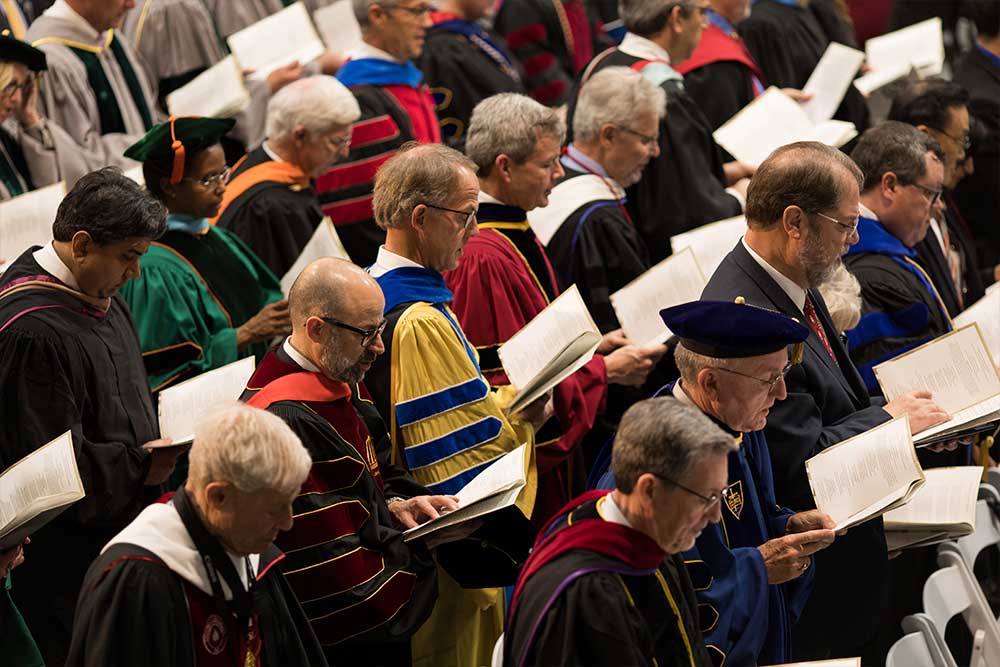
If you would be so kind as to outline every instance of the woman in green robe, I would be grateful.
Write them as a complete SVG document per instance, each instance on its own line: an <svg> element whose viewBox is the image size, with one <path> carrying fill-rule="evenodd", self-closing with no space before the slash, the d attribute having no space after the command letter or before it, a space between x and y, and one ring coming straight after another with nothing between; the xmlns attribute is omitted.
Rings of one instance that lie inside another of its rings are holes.
<svg viewBox="0 0 1000 667"><path fill-rule="evenodd" d="M120 292L133 312L153 393L178 382L252 354L260 361L272 339L290 332L289 311L277 278L239 238L207 221L217 214L225 190L228 170L219 140L235 123L230 119L183 117L155 126L138 142L127 149L124 155L142 162L147 189L168 207L167 233L152 245L140 261L141 277L128 282Z"/></svg>
<svg viewBox="0 0 1000 667"><path fill-rule="evenodd" d="M10 597L11 579L10 571L24 561L23 545L18 545L5 551L0 551L0 654L4 659L3 664L12 667L45 667L44 661L24 621ZM25 545L31 540L26 540Z"/></svg>

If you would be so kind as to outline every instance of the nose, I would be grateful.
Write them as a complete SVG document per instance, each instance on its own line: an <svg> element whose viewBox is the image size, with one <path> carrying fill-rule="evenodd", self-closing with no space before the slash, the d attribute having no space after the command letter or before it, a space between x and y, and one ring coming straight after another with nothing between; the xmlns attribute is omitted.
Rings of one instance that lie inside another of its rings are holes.
<svg viewBox="0 0 1000 667"><path fill-rule="evenodd" d="M381 332L375 339L370 346L370 349L378 355L381 355L385 350L384 342L382 338Z"/></svg>
<svg viewBox="0 0 1000 667"><path fill-rule="evenodd" d="M787 388L785 382L785 378L786 377L782 376L775 385L774 395L776 401L784 400L787 396Z"/></svg>
<svg viewBox="0 0 1000 667"><path fill-rule="evenodd" d="M712 507L708 513L708 519L710 523L717 523L721 521L722 514L721 513L721 504L726 501L723 497L718 502L714 503Z"/></svg>
<svg viewBox="0 0 1000 667"><path fill-rule="evenodd" d="M131 279L138 279L141 274L140 262L138 257L130 262L126 274L127 277Z"/></svg>
<svg viewBox="0 0 1000 667"><path fill-rule="evenodd" d="M650 146L649 154L651 158L657 158L660 154L660 148L658 138L656 142L655 140Z"/></svg>
<svg viewBox="0 0 1000 667"><path fill-rule="evenodd" d="M428 11L421 14L420 25L424 28L430 28L433 24L430 11Z"/></svg>

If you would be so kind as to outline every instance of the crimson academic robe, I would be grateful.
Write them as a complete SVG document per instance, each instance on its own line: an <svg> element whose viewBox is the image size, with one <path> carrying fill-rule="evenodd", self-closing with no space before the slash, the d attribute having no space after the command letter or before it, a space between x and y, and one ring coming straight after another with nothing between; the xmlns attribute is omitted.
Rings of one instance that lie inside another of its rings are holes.
<svg viewBox="0 0 1000 667"><path fill-rule="evenodd" d="M445 275L446 283L455 295L452 307L468 339L477 348L483 373L491 386L510 385L499 359L498 348L545 308L560 293L554 272L545 252L528 223L525 211L514 207L482 202L478 213L480 234L469 241L457 268ZM539 488L532 520L540 526L583 486L585 474L576 448L591 429L598 414L603 411L607 389L607 376L603 356L596 355L588 364L557 387L553 396L555 415L536 434L536 452L539 475Z"/></svg>
<svg viewBox="0 0 1000 667"><path fill-rule="evenodd" d="M332 665L387 664L405 665L410 663L410 638L429 616L437 596L436 568L426 548L404 542L401 530L394 523L386 503L386 495L408 497L428 493L378 452L389 455L385 429L365 389L329 380L321 374L304 371L279 347L268 354L252 377L243 398L249 405L267 410L285 420L309 450L314 463L298 497L293 501L294 526L278 536L276 543L288 556L281 565Z"/></svg>
<svg viewBox="0 0 1000 667"><path fill-rule="evenodd" d="M385 232L374 223L372 204L374 177L377 169L396 153L401 145L412 139L423 143L440 143L441 133L434 102L429 88L422 82L423 75L412 62L399 63L371 58L359 58L348 61L337 73L338 80L351 90L358 102L362 116L353 126L349 157L318 177L315 183L324 214L333 220L345 249L353 261L360 266L370 266L375 260L378 249L385 239Z"/></svg>

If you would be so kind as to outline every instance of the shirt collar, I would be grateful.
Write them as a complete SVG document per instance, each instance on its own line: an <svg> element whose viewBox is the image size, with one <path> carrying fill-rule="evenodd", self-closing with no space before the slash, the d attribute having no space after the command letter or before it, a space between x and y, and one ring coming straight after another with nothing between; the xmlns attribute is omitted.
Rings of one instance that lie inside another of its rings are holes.
<svg viewBox="0 0 1000 667"><path fill-rule="evenodd" d="M265 153L272 161L279 162L285 162L282 158L273 151L266 140L261 144L261 148Z"/></svg>
<svg viewBox="0 0 1000 667"><path fill-rule="evenodd" d="M672 394L679 402L688 406L696 408L701 411L682 387L680 379L673 385Z"/></svg>
<svg viewBox="0 0 1000 667"><path fill-rule="evenodd" d="M799 285L789 278L785 276L769 264L766 260L753 250L747 242L744 237L741 242L750 255L790 298L800 311L804 310L807 294Z"/></svg>
<svg viewBox="0 0 1000 667"><path fill-rule="evenodd" d="M481 189L480 188L477 200L480 204L484 203L500 205L506 205L496 198Z"/></svg>
<svg viewBox="0 0 1000 667"><path fill-rule="evenodd" d="M867 218L878 221L879 219L876 213L862 203L859 203L859 209L861 217Z"/></svg>
<svg viewBox="0 0 1000 667"><path fill-rule="evenodd" d="M352 59L370 58L398 63L404 62L394 57L387 52L363 41L360 45L351 50L348 56Z"/></svg>
<svg viewBox="0 0 1000 667"><path fill-rule="evenodd" d="M571 143L567 147L566 152L562 159L563 164L577 171L588 172L604 177L608 176L604 167L599 163L583 153Z"/></svg>
<svg viewBox="0 0 1000 667"><path fill-rule="evenodd" d="M407 267L416 268L424 268L419 264L407 258L387 250L384 245L379 248L375 263L367 270L374 278L378 278L387 273L395 269Z"/></svg>
<svg viewBox="0 0 1000 667"><path fill-rule="evenodd" d="M660 60L670 64L671 60L668 52L657 44L646 38L642 37L628 31L618 48L624 53L631 56L648 60Z"/></svg>
<svg viewBox="0 0 1000 667"><path fill-rule="evenodd" d="M33 258L39 265L44 270L59 280L67 286L77 291L81 291L78 283L75 277L69 268L58 255L55 250L52 241L41 248L33 254Z"/></svg>
<svg viewBox="0 0 1000 667"><path fill-rule="evenodd" d="M614 501L613 493L609 493L598 503L598 512L604 520L631 528L631 525Z"/></svg>
<svg viewBox="0 0 1000 667"><path fill-rule="evenodd" d="M291 341L291 337L287 337L282 346L283 351L299 366L304 370L315 373L322 373L321 369L312 362L292 346Z"/></svg>
<svg viewBox="0 0 1000 667"><path fill-rule="evenodd" d="M730 21L718 13L710 9L706 9L705 11L710 24L713 25L722 31L728 36L733 37L737 36L737 31Z"/></svg>
<svg viewBox="0 0 1000 667"><path fill-rule="evenodd" d="M49 9L44 12L44 15L53 18L61 19L69 22L89 35L91 35L94 43L99 44L103 43L106 32L98 32L90 23L74 10L63 0L57 0Z"/></svg>

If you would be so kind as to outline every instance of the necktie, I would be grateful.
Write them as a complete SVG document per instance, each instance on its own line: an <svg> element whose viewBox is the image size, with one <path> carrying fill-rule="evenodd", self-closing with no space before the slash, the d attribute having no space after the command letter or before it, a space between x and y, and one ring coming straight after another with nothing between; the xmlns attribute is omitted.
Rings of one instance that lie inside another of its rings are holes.
<svg viewBox="0 0 1000 667"><path fill-rule="evenodd" d="M818 337L829 354L836 364L836 357L816 312L814 305L808 294L807 294L803 310L805 316L808 324L813 331Z"/></svg>

